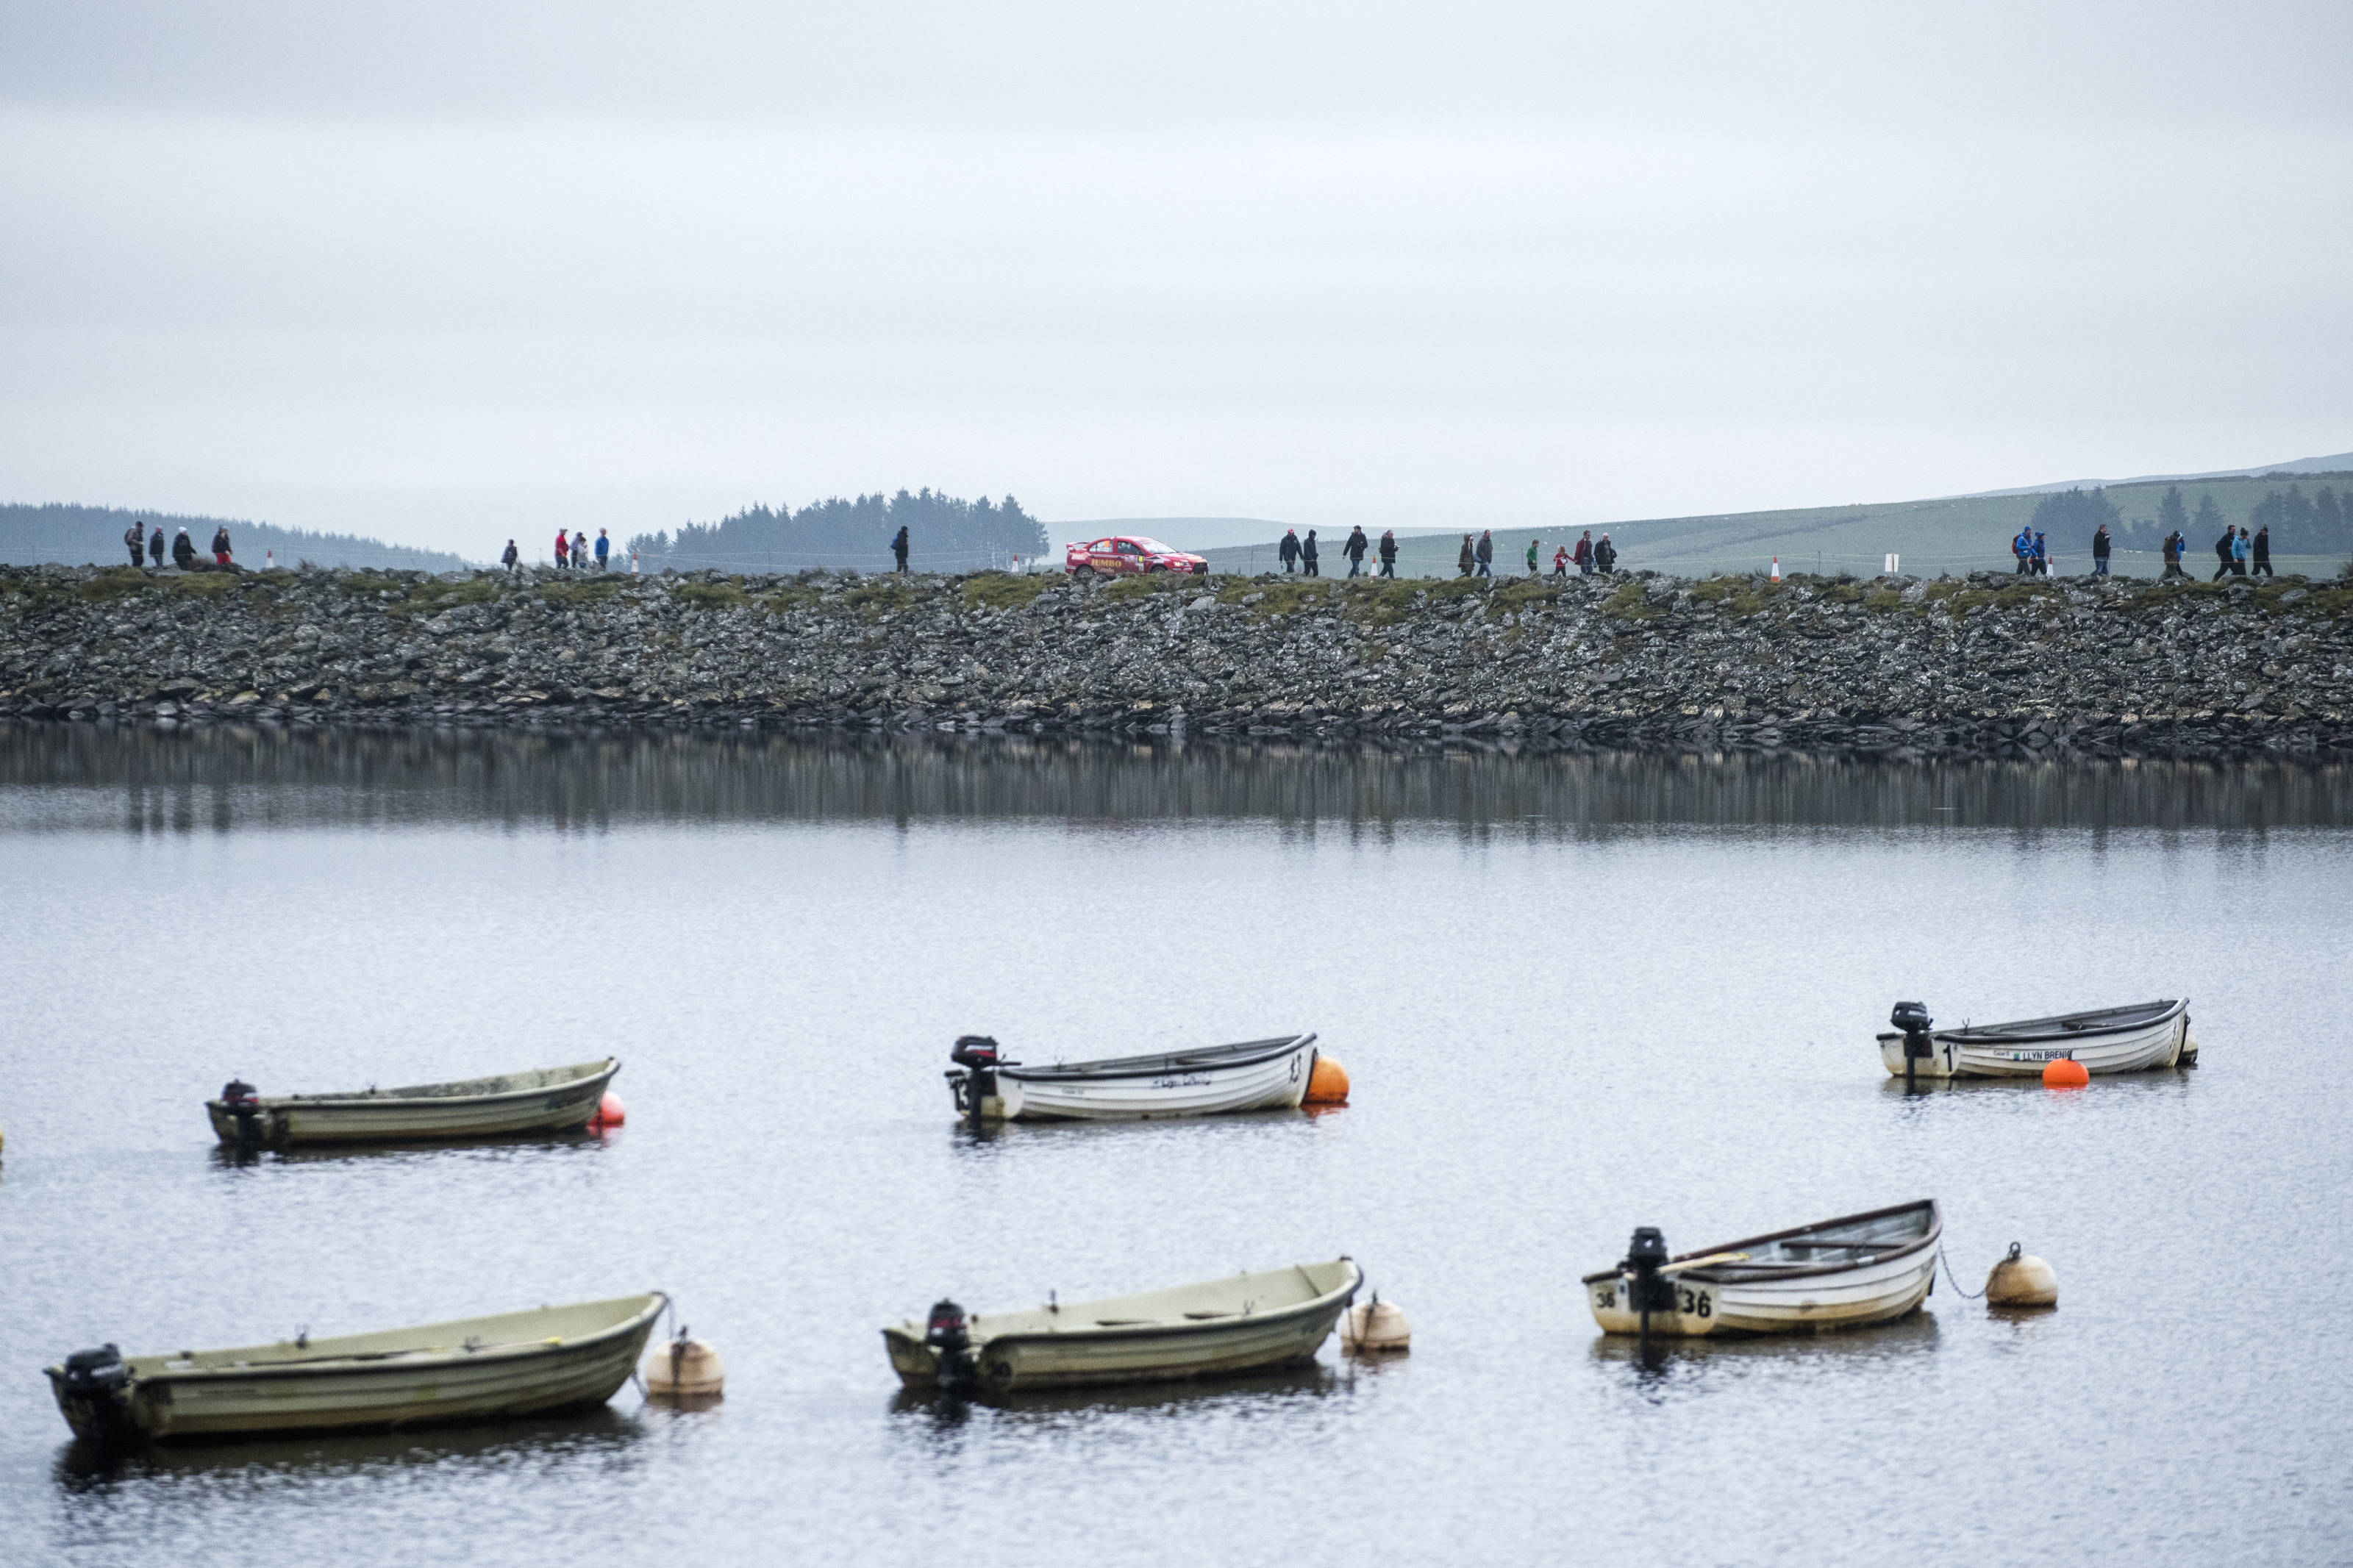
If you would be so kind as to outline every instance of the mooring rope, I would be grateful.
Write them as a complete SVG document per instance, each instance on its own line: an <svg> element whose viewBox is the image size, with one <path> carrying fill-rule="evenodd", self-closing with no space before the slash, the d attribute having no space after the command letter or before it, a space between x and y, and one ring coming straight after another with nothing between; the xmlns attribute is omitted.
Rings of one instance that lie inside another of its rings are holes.
<svg viewBox="0 0 2353 1568"><path fill-rule="evenodd" d="M1949 1258L1940 1244L1938 1257L1945 1269L1947 1277L1954 1290L1966 1300L1981 1300L1986 1292L1982 1290L1972 1293L1962 1288L1949 1263Z"/></svg>

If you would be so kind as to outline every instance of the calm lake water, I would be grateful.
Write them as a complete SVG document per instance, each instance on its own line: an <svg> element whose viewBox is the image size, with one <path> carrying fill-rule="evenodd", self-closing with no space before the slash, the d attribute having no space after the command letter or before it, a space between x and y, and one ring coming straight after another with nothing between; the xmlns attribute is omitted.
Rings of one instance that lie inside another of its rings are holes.
<svg viewBox="0 0 2353 1568"><path fill-rule="evenodd" d="M2353 1245L2353 1099L2337 1090L2353 1010L2353 782L2343 770L1980 766L687 741L177 734L0 728L0 1563L960 1563L2327 1562L2353 1555L2353 1369L2328 1331ZM659 1287L728 1362L726 1401L690 1415L621 1395L596 1415L414 1435L169 1449L106 1468L69 1442L38 1368L107 1340L141 1352L348 1331ZM946 1410L900 1395L875 1331L949 1293L976 1310L1067 1300L1345 1253L1414 1322L1409 1359L1250 1381ZM1655 1223L1678 1249L1927 1194L1944 1202L1950 1261L1970 1290L2013 1238L2057 1267L2059 1310L2004 1319L1940 1284L1925 1314L1877 1331L1672 1349L1652 1368L1596 1333L1576 1281ZM939 1074L954 1035L981 1030L1031 1058L1207 1042L1315 1028L1356 1082L1345 1110L1185 1124L959 1131ZM277 1093L460 1077L612 1053L629 1124L600 1141L226 1163L199 1105L233 1075ZM1899 995L1977 1021L2189 993L2205 1065L2063 1094L2006 1085L1906 1096L1882 1074L1872 1037Z"/></svg>

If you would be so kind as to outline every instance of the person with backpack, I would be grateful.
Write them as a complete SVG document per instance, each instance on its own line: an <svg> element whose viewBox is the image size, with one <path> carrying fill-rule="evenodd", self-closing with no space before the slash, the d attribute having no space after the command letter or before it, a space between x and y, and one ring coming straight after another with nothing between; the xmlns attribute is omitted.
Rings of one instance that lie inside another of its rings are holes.
<svg viewBox="0 0 2353 1568"><path fill-rule="evenodd" d="M1301 566L1303 576L1320 577L1320 553L1316 530L1310 528L1301 546Z"/></svg>
<svg viewBox="0 0 2353 1568"><path fill-rule="evenodd" d="M2030 530L2022 528L2011 542L2016 563L2015 574L2029 575L2032 573L2031 534Z"/></svg>
<svg viewBox="0 0 2353 1568"><path fill-rule="evenodd" d="M2267 523L2254 534L2252 550L2252 568L2253 575L2276 577L2271 563Z"/></svg>
<svg viewBox="0 0 2353 1568"><path fill-rule="evenodd" d="M1464 533L1458 558L1459 575L1467 578L1472 574L1475 565L1475 552L1472 534Z"/></svg>
<svg viewBox="0 0 2353 1568"><path fill-rule="evenodd" d="M1348 578L1360 576L1364 556L1371 545L1368 539L1359 525L1353 527L1350 534L1344 543L1343 552L1349 562Z"/></svg>
<svg viewBox="0 0 2353 1568"><path fill-rule="evenodd" d="M145 541L144 527L142 521L135 520L133 523L124 531L123 540L129 551L132 565L135 568L141 567L143 562Z"/></svg>
<svg viewBox="0 0 2353 1568"><path fill-rule="evenodd" d="M2164 565L2160 581L2176 577L2187 579L2188 575L2181 563L2181 557L2187 542L2182 533L2177 530L2168 535L2162 542L2161 551Z"/></svg>
<svg viewBox="0 0 2353 1568"><path fill-rule="evenodd" d="M902 524L892 539L891 547L894 556L896 573L903 574L909 572L910 538L909 526Z"/></svg>
<svg viewBox="0 0 2353 1568"><path fill-rule="evenodd" d="M1283 572L1287 574L1294 571L1301 553L1301 547L1294 530L1288 530L1280 543L1278 551Z"/></svg>
<svg viewBox="0 0 2353 1568"><path fill-rule="evenodd" d="M226 566L232 564L232 550L228 534L225 524L218 527L211 543L211 551L217 565Z"/></svg>
<svg viewBox="0 0 2353 1568"><path fill-rule="evenodd" d="M1394 531L1385 531L1378 546L1379 575L1384 578L1394 578L1398 550Z"/></svg>
<svg viewBox="0 0 2353 1568"><path fill-rule="evenodd" d="M1588 529L1584 531L1572 554L1572 559L1577 567L1580 576L1591 576L1594 571L1594 554L1591 532Z"/></svg>
<svg viewBox="0 0 2353 1568"><path fill-rule="evenodd" d="M511 575L518 574L520 556L516 541L511 538L501 559L503 565Z"/></svg>
<svg viewBox="0 0 2353 1568"><path fill-rule="evenodd" d="M1493 552L1492 531L1482 531L1474 553L1478 577L1492 579L1492 566Z"/></svg>
<svg viewBox="0 0 2353 1568"><path fill-rule="evenodd" d="M600 528L598 538L594 544L594 557L596 571L600 573L606 570L610 549L607 529Z"/></svg>
<svg viewBox="0 0 2353 1568"><path fill-rule="evenodd" d="M2104 521L2096 530L2093 539L2092 547L2094 566L2094 574L2096 578L2109 575L2112 540Z"/></svg>
<svg viewBox="0 0 2353 1568"><path fill-rule="evenodd" d="M1594 560L1597 572L1605 575L1613 573L1618 552L1606 531L1594 547Z"/></svg>
<svg viewBox="0 0 2353 1568"><path fill-rule="evenodd" d="M149 543L149 549L153 567L160 569L166 551L166 538L160 522L154 529Z"/></svg>

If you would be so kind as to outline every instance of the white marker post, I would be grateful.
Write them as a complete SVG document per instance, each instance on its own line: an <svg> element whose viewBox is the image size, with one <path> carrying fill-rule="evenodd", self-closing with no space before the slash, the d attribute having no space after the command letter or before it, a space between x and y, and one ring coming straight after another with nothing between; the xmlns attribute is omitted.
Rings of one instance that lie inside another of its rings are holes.
<svg viewBox="0 0 2353 1568"><path fill-rule="evenodd" d="M1884 574L1893 575L1897 574L1900 556L1896 553L1887 553L1884 558Z"/></svg>

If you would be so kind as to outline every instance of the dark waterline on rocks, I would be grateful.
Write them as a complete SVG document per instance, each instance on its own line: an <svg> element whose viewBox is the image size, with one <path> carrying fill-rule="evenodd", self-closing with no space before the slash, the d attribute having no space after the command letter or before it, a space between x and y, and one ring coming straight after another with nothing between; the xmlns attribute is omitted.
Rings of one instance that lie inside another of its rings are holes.
<svg viewBox="0 0 2353 1568"><path fill-rule="evenodd" d="M2295 765L1878 762L1071 742L473 734L38 724L0 728L0 984L11 999L0 1094L0 1560L13 1563L538 1563L1559 1561L2332 1561L2352 1551L2353 1372L2266 1303L2334 1278L2353 1230L2337 1181L2353 1113L2313 1072L2345 1049L2353 846L2341 770ZM697 1415L618 1399L599 1414L453 1431L170 1449L108 1467L68 1442L37 1366L106 1339L138 1352L357 1329L661 1286L729 1361L729 1398ZM1071 1394L954 1414L897 1394L874 1330L950 1292L982 1309L1076 1297L1347 1251L1415 1321L1410 1358L1193 1388ZM2013 1238L2058 1266L2059 1310L2004 1319L1940 1286L1922 1316L1844 1338L1677 1347L1652 1371L1594 1332L1575 1282L1652 1223L1679 1248L1922 1194L1943 1200L1953 1266L1969 1289ZM1356 1083L1345 1110L1189 1124L958 1132L939 1075L950 1037L976 1026L1039 1057L1238 1037L1316 1027ZM225 1163L197 1103L234 1073L275 1090L346 1088L581 1059L617 1053L629 1126L607 1139ZM1882 1074L1870 1037L1898 994L1975 1020L2189 993L2205 1065L2064 1095L2001 1086L1906 1097Z"/></svg>

